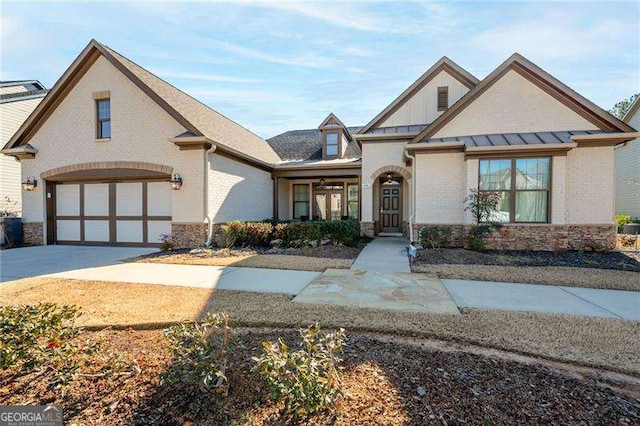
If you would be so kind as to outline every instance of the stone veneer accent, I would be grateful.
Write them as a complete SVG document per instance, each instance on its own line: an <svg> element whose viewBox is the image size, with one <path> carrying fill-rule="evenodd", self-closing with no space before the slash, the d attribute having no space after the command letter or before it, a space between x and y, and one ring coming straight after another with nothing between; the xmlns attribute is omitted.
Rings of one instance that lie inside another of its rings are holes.
<svg viewBox="0 0 640 426"><path fill-rule="evenodd" d="M23 236L23 243L30 245L44 245L43 232L43 222L22 222Z"/></svg>
<svg viewBox="0 0 640 426"><path fill-rule="evenodd" d="M369 222L361 221L360 223L361 231L362 236L373 237L375 236L375 222Z"/></svg>
<svg viewBox="0 0 640 426"><path fill-rule="evenodd" d="M172 236L175 241L175 248L198 248L203 246L207 241L207 225L203 223L172 223Z"/></svg>
<svg viewBox="0 0 640 426"><path fill-rule="evenodd" d="M485 237L485 245L487 249L506 250L557 251L570 250L583 250L608 251L614 249L616 245L616 230L615 225L564 225L542 224L505 224ZM470 225L438 225L450 227L452 231L450 247L466 247L467 236L471 227ZM414 234L418 240L418 230L427 224L414 224Z"/></svg>

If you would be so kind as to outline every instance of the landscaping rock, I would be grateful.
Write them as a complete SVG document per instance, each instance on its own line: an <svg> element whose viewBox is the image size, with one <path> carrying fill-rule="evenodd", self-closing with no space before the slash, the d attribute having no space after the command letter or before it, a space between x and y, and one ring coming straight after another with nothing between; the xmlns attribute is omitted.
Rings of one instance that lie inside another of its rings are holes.
<svg viewBox="0 0 640 426"><path fill-rule="evenodd" d="M278 247L282 246L283 242L284 241L280 239L277 239L270 241L270 243L269 243L271 247Z"/></svg>

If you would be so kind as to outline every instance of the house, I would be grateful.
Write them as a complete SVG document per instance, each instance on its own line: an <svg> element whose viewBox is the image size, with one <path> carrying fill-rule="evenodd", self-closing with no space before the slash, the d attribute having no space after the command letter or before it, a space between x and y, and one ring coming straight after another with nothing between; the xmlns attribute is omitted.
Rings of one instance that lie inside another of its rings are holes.
<svg viewBox="0 0 640 426"><path fill-rule="evenodd" d="M616 214L628 215L634 218L640 218L640 138L615 146L616 194L616 201L615 210ZM640 98L637 98L623 117L623 121L636 129L640 129Z"/></svg>
<svg viewBox="0 0 640 426"><path fill-rule="evenodd" d="M21 80L19 81L0 81L0 135L3 147L11 137L44 97L48 91L38 80ZM21 176L20 163L14 158L3 155L0 159L0 193L3 197L0 201L0 209L14 211L18 216L21 211Z"/></svg>
<svg viewBox="0 0 640 426"><path fill-rule="evenodd" d="M566 249L612 245L615 238L613 222L614 191L613 146L639 136L632 127L610 115L516 53L481 81L446 57L436 63L364 127L348 127L334 114L330 114L314 129L290 131L265 140L194 99L104 45L92 40L60 78L40 105L1 151L22 161L24 178L37 183L23 193L25 239L32 243L153 245L159 242L162 234L171 234L180 246L199 246L212 238L222 224L231 220L259 220L269 217L290 220L357 218L365 235L415 234L420 225L435 224L451 227L453 245L462 245L464 232L474 222L462 205L471 188L502 193L499 216L506 223L488 242L505 248Z"/></svg>

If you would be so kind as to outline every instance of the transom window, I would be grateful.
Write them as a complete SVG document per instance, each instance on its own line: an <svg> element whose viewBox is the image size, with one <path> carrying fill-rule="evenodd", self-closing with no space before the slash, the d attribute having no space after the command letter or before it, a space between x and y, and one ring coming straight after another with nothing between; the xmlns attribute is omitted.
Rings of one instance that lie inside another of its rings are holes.
<svg viewBox="0 0 640 426"><path fill-rule="evenodd" d="M544 158L490 159L481 159L479 169L479 191L497 192L502 195L496 211L489 220L500 222L548 223L549 219L550 158Z"/></svg>
<svg viewBox="0 0 640 426"><path fill-rule="evenodd" d="M110 99L100 99L96 101L97 119L97 139L104 139L111 138L111 128Z"/></svg>
<svg viewBox="0 0 640 426"><path fill-rule="evenodd" d="M330 157L339 156L339 136L337 132L333 132L331 133L326 133L325 138L325 152L326 156Z"/></svg>

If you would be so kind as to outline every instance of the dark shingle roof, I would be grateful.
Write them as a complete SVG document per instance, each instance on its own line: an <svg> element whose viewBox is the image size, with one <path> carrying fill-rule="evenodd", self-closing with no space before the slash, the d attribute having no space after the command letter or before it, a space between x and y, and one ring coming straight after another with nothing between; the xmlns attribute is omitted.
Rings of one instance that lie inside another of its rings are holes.
<svg viewBox="0 0 640 426"><path fill-rule="evenodd" d="M4 103L9 102L21 100L24 98L40 97L44 96L48 93L49 89L43 89L39 90L35 90L20 92L4 94L0 94L0 103Z"/></svg>
<svg viewBox="0 0 640 426"><path fill-rule="evenodd" d="M519 145L553 144L570 143L575 143L569 138L574 135L585 135L603 133L601 130L588 130L584 131L566 131L544 132L514 133L477 135L449 137L441 138L431 138L418 144L427 144L447 142L464 142L466 147L481 147L496 146Z"/></svg>
<svg viewBox="0 0 640 426"><path fill-rule="evenodd" d="M318 129L306 129L304 130L291 130L266 140L283 161L299 160L322 160L322 132ZM349 141L344 158L360 158L362 154L356 140ZM356 134L360 127L346 127L351 134Z"/></svg>

